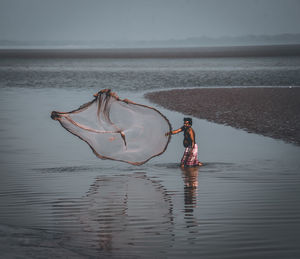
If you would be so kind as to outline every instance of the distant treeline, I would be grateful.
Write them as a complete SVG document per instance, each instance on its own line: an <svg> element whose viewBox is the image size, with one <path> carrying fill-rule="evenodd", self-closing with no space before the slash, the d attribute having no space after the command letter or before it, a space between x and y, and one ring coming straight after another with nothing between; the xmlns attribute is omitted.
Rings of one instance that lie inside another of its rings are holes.
<svg viewBox="0 0 300 259"><path fill-rule="evenodd" d="M275 45L296 44L300 44L300 34L290 34L269 35L247 35L235 37L231 36L215 37L209 37L205 36L197 37L192 37L184 39L155 40L151 41L142 40L140 41L132 41L128 40L120 41L96 40L87 41L81 40L76 41L60 40L52 40L48 41L44 40L38 41L24 41L4 40L0 40L0 48L136 48L181 47L228 46L260 45Z"/></svg>

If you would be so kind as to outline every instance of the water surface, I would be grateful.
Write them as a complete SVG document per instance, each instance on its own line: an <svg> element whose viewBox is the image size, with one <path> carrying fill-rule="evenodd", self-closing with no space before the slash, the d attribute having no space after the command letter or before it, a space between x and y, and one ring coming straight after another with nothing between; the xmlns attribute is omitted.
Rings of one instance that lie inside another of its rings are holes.
<svg viewBox="0 0 300 259"><path fill-rule="evenodd" d="M181 170L178 166L183 151L181 134L174 136L166 152L139 167L117 162L97 159L86 144L66 131L49 117L52 110L69 111L90 100L94 92L109 87L117 91L121 98L128 98L139 103L150 104L143 97L143 93L150 90L180 87L205 87L223 85L233 86L254 84L282 86L284 82L299 84L300 61L296 58L235 59L220 59L168 60L164 59L138 60L78 60L74 59L24 60L9 59L0 61L0 102L1 106L0 123L1 180L0 185L0 247L3 258L23 257L28 258L87 258L183 258L296 258L300 256L299 242L300 224L300 175L300 147L280 141L194 118L194 127L199 147L199 158L205 165L199 169ZM157 107L170 121L175 129L181 127L183 115ZM249 78L258 73L253 82Z"/></svg>

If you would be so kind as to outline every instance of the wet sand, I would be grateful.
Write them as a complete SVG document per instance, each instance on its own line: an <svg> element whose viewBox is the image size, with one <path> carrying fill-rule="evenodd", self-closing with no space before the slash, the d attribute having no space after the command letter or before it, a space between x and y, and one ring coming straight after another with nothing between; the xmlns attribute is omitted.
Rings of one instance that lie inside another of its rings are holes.
<svg viewBox="0 0 300 259"><path fill-rule="evenodd" d="M202 119L230 126L277 139L281 139L285 141L300 145L300 86L293 88L228 88L173 90L148 93L145 97L151 101L168 109L173 110Z"/></svg>

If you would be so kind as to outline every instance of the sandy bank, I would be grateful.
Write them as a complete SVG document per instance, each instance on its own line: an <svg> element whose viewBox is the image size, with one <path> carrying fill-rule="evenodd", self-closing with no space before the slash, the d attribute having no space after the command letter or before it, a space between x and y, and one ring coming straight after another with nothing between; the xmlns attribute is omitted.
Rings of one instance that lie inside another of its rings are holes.
<svg viewBox="0 0 300 259"><path fill-rule="evenodd" d="M272 45L250 46L235 46L213 47L195 47L161 48L127 48L105 49L89 49L91 48L81 49L0 49L0 57L3 58L195 58L226 57L259 57L282 56L300 56L300 44L290 44L288 45Z"/></svg>
<svg viewBox="0 0 300 259"><path fill-rule="evenodd" d="M296 88L226 88L204 89L173 90L150 93L146 94L147 99L168 109L173 110L218 123L228 125L237 128L245 129L249 132L260 134L300 145L300 87Z"/></svg>

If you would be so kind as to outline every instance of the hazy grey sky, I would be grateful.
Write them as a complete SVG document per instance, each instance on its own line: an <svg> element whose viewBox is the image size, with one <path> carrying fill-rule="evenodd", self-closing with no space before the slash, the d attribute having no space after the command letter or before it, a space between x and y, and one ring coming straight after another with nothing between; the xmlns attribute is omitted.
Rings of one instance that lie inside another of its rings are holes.
<svg viewBox="0 0 300 259"><path fill-rule="evenodd" d="M238 36L252 34L263 34L300 33L300 0L0 0L0 40L106 40L110 41L117 40L154 40L183 39L189 37L207 36L211 37L226 36Z"/></svg>

